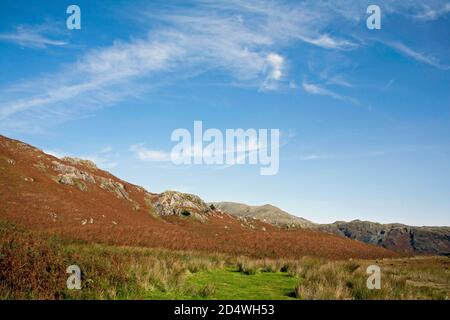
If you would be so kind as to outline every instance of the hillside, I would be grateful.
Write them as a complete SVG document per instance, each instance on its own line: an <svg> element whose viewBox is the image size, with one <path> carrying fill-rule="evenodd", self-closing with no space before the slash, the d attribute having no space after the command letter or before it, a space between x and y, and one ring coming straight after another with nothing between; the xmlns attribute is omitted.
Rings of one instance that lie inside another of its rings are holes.
<svg viewBox="0 0 450 320"><path fill-rule="evenodd" d="M308 220L290 214L277 207L268 204L260 206L250 206L245 204L232 202L216 202L212 204L219 209L238 217L249 218L254 218L275 225L283 227L294 227L309 228L316 227L314 223Z"/></svg>
<svg viewBox="0 0 450 320"><path fill-rule="evenodd" d="M237 218L206 203L197 196L170 191L159 194L153 193L115 177L108 172L98 169L92 162L71 158L58 159L22 142L0 136L0 219L19 224L31 229L70 238L115 245L128 245L165 248L173 250L192 250L258 257L282 257L295 258L307 255L319 256L333 259L390 257L397 256L392 251L319 231L307 230L298 230L288 231L258 220L242 218Z"/></svg>
<svg viewBox="0 0 450 320"><path fill-rule="evenodd" d="M319 230L335 234L392 250L402 254L450 255L450 227L418 227L401 224L382 224L373 222L356 220L349 222L344 222L340 221L330 224L316 224L307 220L290 214L272 205L254 206L250 206L240 203L226 202L214 203L217 208L228 212L237 217L244 217L266 222L281 227L296 228L306 228Z"/></svg>

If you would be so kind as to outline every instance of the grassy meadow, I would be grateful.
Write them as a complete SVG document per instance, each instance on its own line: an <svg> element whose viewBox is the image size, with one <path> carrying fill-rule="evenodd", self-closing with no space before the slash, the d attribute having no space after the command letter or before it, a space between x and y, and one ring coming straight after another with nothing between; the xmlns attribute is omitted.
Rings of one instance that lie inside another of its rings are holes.
<svg viewBox="0 0 450 320"><path fill-rule="evenodd" d="M74 241L50 236L26 230L13 224L2 222L0 226L0 299L450 299L450 259L445 257L417 257L393 259L332 261L308 256L298 260L286 260L252 259L240 256L173 251L135 247L120 247ZM74 264L80 266L82 273L82 290L69 290L66 286L66 267ZM372 263L381 267L381 290L366 289L366 267Z"/></svg>

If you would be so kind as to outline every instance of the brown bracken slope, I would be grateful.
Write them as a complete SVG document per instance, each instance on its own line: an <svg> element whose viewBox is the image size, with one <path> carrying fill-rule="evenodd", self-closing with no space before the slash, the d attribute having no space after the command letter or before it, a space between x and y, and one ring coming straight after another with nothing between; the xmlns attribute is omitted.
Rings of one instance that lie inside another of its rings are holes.
<svg viewBox="0 0 450 320"><path fill-rule="evenodd" d="M133 245L182 250L196 250L210 252L220 252L233 255L246 255L254 257L287 258L296 258L307 255L335 259L396 257L396 253L385 249L320 231L306 230L284 230L257 220L243 218L239 219L206 204L196 196L172 192L157 194L151 193L140 187L121 180L107 172L99 169L93 163L70 158L59 159L44 153L40 150L29 145L0 135L0 219L10 221L27 227L31 229L75 239L119 245Z"/></svg>

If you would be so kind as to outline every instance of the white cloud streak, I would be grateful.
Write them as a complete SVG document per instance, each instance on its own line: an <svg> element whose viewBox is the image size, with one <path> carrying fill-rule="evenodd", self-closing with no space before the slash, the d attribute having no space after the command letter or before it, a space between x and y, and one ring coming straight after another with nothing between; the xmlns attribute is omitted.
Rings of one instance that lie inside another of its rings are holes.
<svg viewBox="0 0 450 320"><path fill-rule="evenodd" d="M166 162L171 161L170 152L167 152L159 150L153 150L145 148L143 144L138 144L130 146L130 151L134 152L139 160L143 161L162 162Z"/></svg>
<svg viewBox="0 0 450 320"><path fill-rule="evenodd" d="M306 93L314 95L327 96L337 100L348 102L353 103L351 104L359 105L358 101L352 98L338 94L328 89L316 84L310 83L306 81L303 81L302 86Z"/></svg>
<svg viewBox="0 0 450 320"><path fill-rule="evenodd" d="M23 47L44 49L50 46L62 46L67 45L67 41L58 40L50 38L46 34L49 30L45 25L29 26L23 25L19 25L14 32L0 33L0 41L12 42L19 45Z"/></svg>
<svg viewBox="0 0 450 320"><path fill-rule="evenodd" d="M264 90L276 90L282 85L289 87L293 82L288 73L288 57L281 52L294 43L304 43L327 50L340 51L357 49L362 45L352 37L340 38L329 35L329 27L337 18L354 19L352 5L347 1L326 2L306 1L291 4L268 1L202 1L193 9L171 6L169 10L150 11L140 10L135 17L150 32L127 41L115 41L111 46L89 50L75 62L61 68L59 72L32 79L0 90L0 124L7 126L24 124L30 119L56 118L73 117L91 108L107 106L147 91L163 82L176 81L177 77L187 77L212 70L227 73L232 83L243 84ZM0 34L3 40L16 42L24 46L40 48L66 45L64 41L50 39L44 28L33 29L21 26L13 33ZM436 67L447 68L432 57L424 55L396 43L395 48L407 56ZM309 93L329 96L341 100L351 100L330 90L306 83L303 87ZM385 5L392 12L400 10L389 0ZM436 6L430 6L429 10L435 10ZM150 20L152 24L144 24Z"/></svg>
<svg viewBox="0 0 450 320"><path fill-rule="evenodd" d="M191 158L201 154L204 162L214 162L216 155L223 158L229 154L236 155L236 162L247 159L252 154L267 150L268 146L263 143L258 139L258 141L251 140L243 143L241 142L235 145L226 145L223 150L214 150L214 153L208 152L203 148L207 145L190 145L184 152L183 156ZM149 162L171 162L173 158L176 158L180 155L174 154L170 151L151 149L146 148L143 143L139 143L130 146L129 150L134 153L138 160ZM224 169L235 165L224 165ZM287 144L287 141L282 143Z"/></svg>
<svg viewBox="0 0 450 320"><path fill-rule="evenodd" d="M426 21L433 21L445 16L449 13L450 13L450 4L448 1L447 3L443 3L440 7L439 5L431 6L426 3L423 4L423 11L422 11L418 13L414 16L417 20Z"/></svg>
<svg viewBox="0 0 450 320"><path fill-rule="evenodd" d="M101 48L89 51L75 63L64 68L60 72L30 81L27 88L21 84L17 84L16 95L10 93L1 99L0 120L5 120L16 114L31 110L42 113L42 109L56 105L80 111L80 106L101 106L115 103L136 93L133 86L141 78L157 78L195 73L213 69L227 72L234 81L247 84L267 90L277 89L280 82L286 80L285 58L277 50L296 41L304 41L323 48L338 50L354 46L349 40L332 39L329 35L320 33L320 29L325 26L329 17L321 13L309 10L306 6L290 6L272 3L246 2L234 2L232 7L229 2L207 2L199 10L175 9L168 12L142 12L147 19L159 19L165 26L150 30L148 36L125 42L118 41L109 47ZM63 42L49 40L28 28L21 28L14 39L31 46L44 47L50 45L63 45ZM151 79L144 84L152 87ZM12 34L3 36L13 38Z"/></svg>
<svg viewBox="0 0 450 320"><path fill-rule="evenodd" d="M419 62L424 63L436 68L444 70L449 70L450 66L442 64L438 59L430 55L427 55L416 51L412 49L404 44L400 42L388 42L386 44L398 52L402 54Z"/></svg>
<svg viewBox="0 0 450 320"><path fill-rule="evenodd" d="M317 38L311 38L303 36L300 36L300 39L310 44L311 44L327 49L346 50L350 50L355 49L359 46L357 43L347 40L345 40L335 39L326 34L322 34L324 35L321 35Z"/></svg>

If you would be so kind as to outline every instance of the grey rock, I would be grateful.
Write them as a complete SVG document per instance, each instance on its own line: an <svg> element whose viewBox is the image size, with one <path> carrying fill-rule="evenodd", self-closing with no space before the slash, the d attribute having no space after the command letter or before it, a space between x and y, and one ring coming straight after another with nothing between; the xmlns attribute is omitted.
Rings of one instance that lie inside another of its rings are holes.
<svg viewBox="0 0 450 320"><path fill-rule="evenodd" d="M153 204L156 213L160 216L167 216L174 215L188 217L192 217L199 220L204 221L208 220L208 216L214 213L221 213L214 208L214 210L199 197L195 195L172 191L165 191L157 196Z"/></svg>
<svg viewBox="0 0 450 320"><path fill-rule="evenodd" d="M324 225L320 225L318 228L323 231L331 232L349 238L384 247L391 250L402 253L409 254L443 255L450 256L450 227L419 227L400 224L383 224L366 221L355 220L350 222L346 222L338 221L332 224Z"/></svg>

